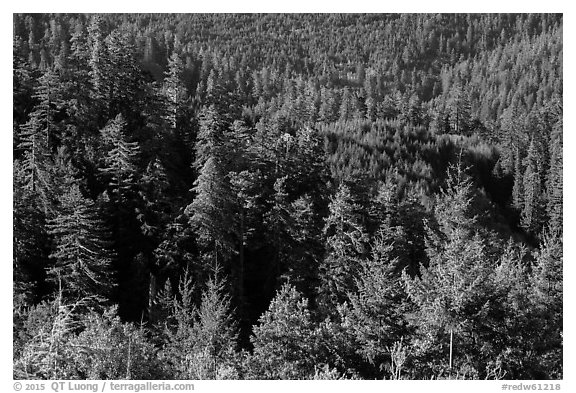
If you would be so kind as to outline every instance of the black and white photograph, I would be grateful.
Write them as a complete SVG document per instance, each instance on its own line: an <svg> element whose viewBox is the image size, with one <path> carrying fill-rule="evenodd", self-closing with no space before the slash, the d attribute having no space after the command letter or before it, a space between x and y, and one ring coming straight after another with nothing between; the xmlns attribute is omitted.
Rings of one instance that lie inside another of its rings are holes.
<svg viewBox="0 0 576 393"><path fill-rule="evenodd" d="M373 380L400 381L501 380L492 391L512 390L516 381L536 381L531 390L560 390L564 377L563 243L563 13L332 13L328 5L321 13L12 13L12 64L12 378L24 391L36 389L25 381L72 381L58 391L88 390L80 381L139 381L158 384L179 381L183 390L195 390L187 381L224 380Z"/></svg>

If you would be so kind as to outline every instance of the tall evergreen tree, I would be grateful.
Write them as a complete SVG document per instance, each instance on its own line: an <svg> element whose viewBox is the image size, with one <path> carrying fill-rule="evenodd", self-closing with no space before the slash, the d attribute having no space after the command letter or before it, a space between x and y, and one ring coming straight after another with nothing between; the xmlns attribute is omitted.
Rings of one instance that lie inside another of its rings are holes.
<svg viewBox="0 0 576 393"><path fill-rule="evenodd" d="M101 15L96 14L92 16L90 24L88 28L88 46L90 50L90 54L89 63L90 69L89 73L94 94L94 99L104 99L106 96L106 81L107 67L105 62L107 57L106 48L104 41L105 37L105 31L104 20Z"/></svg>
<svg viewBox="0 0 576 393"><path fill-rule="evenodd" d="M327 310L334 309L334 306L344 301L347 293L355 290L354 283L359 271L360 262L367 252L367 243L368 239L360 212L360 207L355 200L348 186L341 184L329 207L330 212L324 227L324 234L326 238L326 255L320 266L320 275L321 281L319 289L320 301Z"/></svg>
<svg viewBox="0 0 576 393"><path fill-rule="evenodd" d="M534 359L538 365L536 369L547 378L560 378L562 374L563 342L563 320L562 316L563 294L563 269L562 265L563 251L563 240L557 234L546 233L539 248L535 253L535 264L529 282L532 288L531 300L533 304L535 317L533 322L538 333L538 340L534 346L538 354Z"/></svg>
<svg viewBox="0 0 576 393"><path fill-rule="evenodd" d="M371 258L362 261L359 275L356 283L358 291L348 293L350 304L345 307L344 318L344 325L351 333L358 347L357 352L373 367L372 372L376 375L381 376L382 371L390 365L392 355L391 350L395 342L400 341L404 335L409 333L405 319L408 308L405 302L406 295L401 275L397 270L398 260L393 257L392 246L387 243L384 235L380 230L373 241Z"/></svg>
<svg viewBox="0 0 576 393"><path fill-rule="evenodd" d="M251 340L254 346L254 352L250 360L255 374L252 378L261 379L303 379L310 378L316 364L315 358L318 352L318 340L316 330L311 318L306 299L292 287L286 283L277 293L266 312L261 316L259 325L254 328L254 334Z"/></svg>
<svg viewBox="0 0 576 393"><path fill-rule="evenodd" d="M56 261L48 271L52 279L57 282L61 280L65 293L75 296L85 296L96 295L109 296L115 284L113 279L112 264L113 255L110 249L109 235L103 222L99 217L94 203L82 195L78 185L72 185L66 194L61 197L61 209L56 218L48 222L49 233L55 238L55 251L49 256Z"/></svg>
<svg viewBox="0 0 576 393"><path fill-rule="evenodd" d="M547 213L550 220L549 225L550 229L560 234L563 233L563 158L562 131L562 126L560 122L555 127L550 137L550 165L548 170L546 183L547 203Z"/></svg>
<svg viewBox="0 0 576 393"><path fill-rule="evenodd" d="M450 98L448 104L450 112L450 127L453 132L460 135L466 135L471 129L471 108L467 93L461 83L457 83L452 89Z"/></svg>
<svg viewBox="0 0 576 393"><path fill-rule="evenodd" d="M110 192L115 200L120 203L128 197L129 193L134 191L136 185L137 167L136 162L139 152L139 147L137 142L129 142L126 133L126 122L121 114L112 119L101 132L103 142L107 149L107 153L104 159L104 165L101 172L106 178Z"/></svg>
<svg viewBox="0 0 576 393"><path fill-rule="evenodd" d="M199 116L199 130L196 142L195 151L195 157L194 168L199 171L210 157L214 157L224 164L228 146L225 137L225 130L226 124L214 106L211 106L207 108L203 108Z"/></svg>
<svg viewBox="0 0 576 393"><path fill-rule="evenodd" d="M543 216L543 198L542 181L541 176L544 172L542 158L536 141L534 139L531 141L526 160L526 169L523 178L523 187L524 193L522 214L522 218L521 222L526 231L532 234L537 233L542 224Z"/></svg>
<svg viewBox="0 0 576 393"><path fill-rule="evenodd" d="M169 123L174 131L181 129L181 124L183 123L186 112L186 107L188 103L188 93L183 81L184 65L179 55L174 52L168 62L168 69L165 74L165 92L168 102L167 115Z"/></svg>
<svg viewBox="0 0 576 393"><path fill-rule="evenodd" d="M195 182L193 190L196 196L193 202L187 206L185 211L189 218L190 224L198 236L198 243L203 251L206 264L210 265L219 264L224 266L229 260L235 249L232 236L234 232L233 211L233 202L229 180L220 161L215 157L209 157L204 164L198 178Z"/></svg>
<svg viewBox="0 0 576 393"><path fill-rule="evenodd" d="M236 355L235 350L237 334L236 327L231 315L231 301L225 290L225 284L217 275L209 279L198 306L195 300L196 288L187 270L179 284L179 296L173 298L164 333L166 342L160 357L169 364L174 373L174 377L180 379L236 379Z"/></svg>
<svg viewBox="0 0 576 393"><path fill-rule="evenodd" d="M411 323L418 331L413 343L417 362L422 369L423 375L443 375L446 371L449 377L454 373L467 374L473 378L482 377L487 363L494 354L486 351L489 347L484 345L484 340L489 341L496 327L497 315L491 303L499 301L493 297L497 292L494 285L494 264L490 259L482 239L476 229L476 220L471 210L471 183L463 178L460 171L450 176L447 189L437 203L435 215L439 225L439 232L429 231L428 250L429 262L428 267L421 266L420 276L412 279L404 273L404 279L409 297L415 304L416 310Z"/></svg>
<svg viewBox="0 0 576 393"><path fill-rule="evenodd" d="M18 148L24 155L23 162L27 175L27 187L35 192L39 192L45 196L49 191L49 173L50 161L49 157L57 144L59 133L55 119L55 113L62 107L62 92L57 74L53 71L47 71L39 80L38 86L34 90L34 98L39 102L30 114L27 122L20 126L19 144Z"/></svg>
<svg viewBox="0 0 576 393"><path fill-rule="evenodd" d="M46 136L42 129L39 119L35 118L31 118L30 120L20 127L20 142L18 147L23 151L23 156L22 163L26 181L25 187L33 192L37 192L41 189L47 187L46 172L46 161L49 155L47 145Z"/></svg>

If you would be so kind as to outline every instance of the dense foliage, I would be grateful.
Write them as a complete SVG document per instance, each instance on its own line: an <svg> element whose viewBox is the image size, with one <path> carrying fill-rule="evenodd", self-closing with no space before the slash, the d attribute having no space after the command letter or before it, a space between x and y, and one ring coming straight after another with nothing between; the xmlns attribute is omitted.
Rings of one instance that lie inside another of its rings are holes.
<svg viewBox="0 0 576 393"><path fill-rule="evenodd" d="M291 15L132 15L15 14L13 18L14 374L16 378L95 379L311 379L367 378L392 379L465 378L483 379L558 379L563 377L562 352L562 156L562 15L491 14Z"/></svg>

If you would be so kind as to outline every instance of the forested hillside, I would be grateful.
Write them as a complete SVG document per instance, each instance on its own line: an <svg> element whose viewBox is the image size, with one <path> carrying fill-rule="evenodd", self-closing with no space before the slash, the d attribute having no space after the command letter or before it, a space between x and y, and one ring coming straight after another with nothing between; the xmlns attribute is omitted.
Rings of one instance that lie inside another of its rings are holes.
<svg viewBox="0 0 576 393"><path fill-rule="evenodd" d="M563 377L562 269L563 249L562 14L452 14L314 14L169 14L139 15L15 14L13 20L13 164L14 378L43 379L559 379Z"/></svg>

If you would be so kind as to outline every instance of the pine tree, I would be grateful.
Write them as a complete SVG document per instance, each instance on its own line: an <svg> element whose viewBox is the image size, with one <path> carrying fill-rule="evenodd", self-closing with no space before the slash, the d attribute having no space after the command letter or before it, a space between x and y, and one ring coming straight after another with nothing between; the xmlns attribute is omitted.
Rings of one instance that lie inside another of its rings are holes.
<svg viewBox="0 0 576 393"><path fill-rule="evenodd" d="M372 243L372 257L362 261L359 275L356 281L357 291L349 293L350 304L345 308L343 320L343 324L353 337L357 345L357 352L373 367L372 372L379 376L386 365L390 364L391 348L395 342L401 340L404 334L408 333L404 316L407 310L405 302L406 295L403 288L404 284L401 275L398 271L398 260L393 257L393 247L387 243L386 236L380 229Z"/></svg>
<svg viewBox="0 0 576 393"><path fill-rule="evenodd" d="M362 218L359 214L360 207L356 202L348 186L341 184L337 193L332 200L329 207L330 212L324 227L324 234L326 238L326 255L320 266L320 274L321 282L319 290L320 300L326 309L333 310L334 306L344 301L347 293L355 290L354 283L358 273L361 259L365 256L367 249L366 244L368 240Z"/></svg>
<svg viewBox="0 0 576 393"><path fill-rule="evenodd" d="M169 220L169 212L172 208L166 192L170 186L170 183L165 169L160 159L157 157L147 165L146 170L140 179L138 188L141 190L139 194L144 204L142 209L136 217L141 224L142 234L151 238L158 233L162 227L166 225Z"/></svg>
<svg viewBox="0 0 576 393"><path fill-rule="evenodd" d="M77 378L104 379L121 379L132 380L169 378L170 374L164 374L159 360L156 355L157 350L151 341L149 341L148 333L143 325L135 326L131 323L123 323L117 313L117 307L112 307L101 314L93 312L81 316L82 330L78 335L71 338L68 345L73 357L73 364L76 368Z"/></svg>
<svg viewBox="0 0 576 393"><path fill-rule="evenodd" d="M457 83L455 87L453 87L451 92L452 94L448 102L450 113L450 126L453 132L459 135L466 135L471 129L471 107L467 93L464 88L460 83Z"/></svg>
<svg viewBox="0 0 576 393"><path fill-rule="evenodd" d="M88 60L88 47L87 36L85 28L82 24L78 23L75 27L70 39L70 56L68 62L69 66L73 71L76 76L78 76L85 71L84 68Z"/></svg>
<svg viewBox="0 0 576 393"><path fill-rule="evenodd" d="M181 279L179 286L179 296L174 298L173 305L167 321L165 332L166 343L160 357L166 360L174 374L174 378L183 379L236 379L236 356L235 351L237 335L236 326L231 316L231 303L230 298L225 291L225 284L218 276L217 267L215 275L209 279L201 296L199 308L196 303L195 298L196 290L191 277L187 271Z"/></svg>
<svg viewBox="0 0 576 393"><path fill-rule="evenodd" d="M464 178L462 172L450 174L447 188L437 202L435 216L439 226L439 232L428 229L427 251L430 262L427 267L421 266L419 277L410 278L404 273L404 279L409 297L415 304L416 310L412 317L412 325L418 330L414 345L422 366L427 363L430 368L426 371L436 376L447 371L450 376L456 369L460 373L472 373L473 379L481 376L492 353L485 353L484 340L489 341L494 330L497 317L491 303L498 301L492 297L497 293L494 286L494 264L490 259L480 234L477 230L476 219L471 210L471 183Z"/></svg>
<svg viewBox="0 0 576 393"><path fill-rule="evenodd" d="M106 64L107 52L104 41L105 37L104 26L104 21L101 15L96 14L91 17L91 22L88 28L88 45L90 52L89 64L90 68L89 73L94 94L94 98L98 100L103 99L107 97L106 86L106 82L108 67Z"/></svg>
<svg viewBox="0 0 576 393"><path fill-rule="evenodd" d="M537 234L541 226L543 217L543 195L541 174L543 173L543 163L539 149L535 140L533 139L530 144L528 151L523 179L523 186L524 194L521 224L526 231L532 234Z"/></svg>
<svg viewBox="0 0 576 393"><path fill-rule="evenodd" d="M49 148L53 147L57 138L57 131L55 121L55 113L62 108L63 104L61 82L58 75L55 71L48 70L38 81L39 83L32 98L39 100L31 117L37 117L42 123L46 137L46 142Z"/></svg>
<svg viewBox="0 0 576 393"><path fill-rule="evenodd" d="M264 224L268 227L267 236L274 250L273 269L275 277L279 277L280 273L286 269L286 265L291 256L291 240L288 234L293 226L291 211L285 184L288 177L283 177L276 180L274 184L274 191L271 210L266 215L264 219Z"/></svg>
<svg viewBox="0 0 576 393"><path fill-rule="evenodd" d="M13 266L14 300L15 306L33 301L38 294L42 292L40 287L45 277L45 267L48 263L49 247L49 240L46 230L46 213L41 207L38 194L25 187L24 169L20 161L16 160L13 165L14 174L13 207Z"/></svg>
<svg viewBox="0 0 576 393"><path fill-rule="evenodd" d="M290 285L286 284L277 292L268 309L259 319L259 325L254 327L251 341L254 346L253 354L250 360L253 378L260 379L305 379L310 378L315 366L319 360L314 359L318 356L318 340L316 330L311 318L306 299Z"/></svg>
<svg viewBox="0 0 576 393"><path fill-rule="evenodd" d="M549 225L550 229L562 235L563 231L563 156L562 133L562 126L560 121L555 127L550 137L550 166L548 170L546 185L547 203L547 213L550 220Z"/></svg>
<svg viewBox="0 0 576 393"><path fill-rule="evenodd" d="M121 202L127 198L130 192L134 191L136 184L137 169L136 160L139 154L139 147L137 142L128 142L126 135L126 123L122 115L118 115L112 120L111 120L101 132L103 142L108 150L104 160L104 167L99 170L106 178L112 195L117 202Z"/></svg>
<svg viewBox="0 0 576 393"><path fill-rule="evenodd" d="M54 71L47 71L39 80L39 84L34 90L34 97L38 102L30 114L27 122L20 127L20 133L18 137L20 141L18 148L24 155L23 163L27 174L27 187L35 192L39 192L43 195L49 193L49 157L59 137L59 131L55 119L55 112L60 109L63 103L62 98L62 93L58 76Z"/></svg>
<svg viewBox="0 0 576 393"><path fill-rule="evenodd" d="M198 236L197 240L205 255L208 259L205 263L224 265L228 261L235 249L232 238L234 232L233 217L233 200L229 181L219 160L215 157L209 157L204 164L197 179L194 184L193 190L196 196L194 200L185 210L191 226Z"/></svg>
<svg viewBox="0 0 576 393"><path fill-rule="evenodd" d="M200 128L198 134L195 149L195 157L194 168L199 171L210 157L214 157L223 162L224 158L228 152L225 137L225 125L224 121L214 106L203 108L199 116L199 124Z"/></svg>
<svg viewBox="0 0 576 393"><path fill-rule="evenodd" d="M287 268L284 274L286 281L290 283L314 304L315 288L318 284L318 272L323 250L322 237L322 229L316 211L315 213L313 198L309 195L304 195L291 203L289 209L292 225L287 228L291 242L290 253L290 257L287 261Z"/></svg>
<svg viewBox="0 0 576 393"><path fill-rule="evenodd" d="M25 187L34 193L46 188L48 184L47 177L46 161L48 156L48 148L46 138L46 134L43 132L41 123L39 119L33 117L26 123L20 127L20 142L18 147L23 153L22 165L25 172Z"/></svg>
<svg viewBox="0 0 576 393"><path fill-rule="evenodd" d="M321 101L318 116L320 122L329 123L336 120L338 115L337 114L336 101L334 95L333 90L323 87L321 90Z"/></svg>
<svg viewBox="0 0 576 393"><path fill-rule="evenodd" d="M173 130L175 131L181 128L181 124L183 120L188 102L188 93L186 88L183 83L184 65L179 55L174 52L168 62L168 69L165 74L165 79L164 83L165 87L165 94L168 101L167 116Z"/></svg>
<svg viewBox="0 0 576 393"><path fill-rule="evenodd" d="M295 139L296 155L293 162L290 163L290 168L295 178L295 181L299 183L301 188L312 195L322 195L326 193L325 189L328 177L328 173L327 166L325 161L326 155L324 148L324 142L320 132L314 128L308 127L304 127L297 130ZM316 198L317 201L322 198Z"/></svg>
<svg viewBox="0 0 576 393"><path fill-rule="evenodd" d="M105 103L107 107L106 116L110 118L117 114L122 114L131 128L139 128L144 125L143 115L154 113L147 100L148 94L144 85L144 80L141 76L142 71L136 57L136 50L129 35L118 30L114 30L104 41L106 48L104 63L106 67L106 78L101 82L104 86L106 93Z"/></svg>
<svg viewBox="0 0 576 393"><path fill-rule="evenodd" d="M196 375L192 375L193 379L237 379L236 362L237 355L235 351L238 334L236 325L232 317L231 299L226 293L225 282L221 280L216 272L214 277L209 279L202 294L196 322L194 327L196 362Z"/></svg>
<svg viewBox="0 0 576 393"><path fill-rule="evenodd" d="M398 186L388 178L385 182L379 184L376 196L372 200L369 212L372 230L368 231L376 234L374 235L383 242L382 246L386 245L390 247L390 257L397 260L397 266L399 271L411 265L410 257L409 253L411 248L415 249L418 245L412 242L414 236L409 236L402 224L410 220L410 214L405 214L409 211L410 204L408 200L400 200L398 197ZM412 243L412 248L408 243Z"/></svg>
<svg viewBox="0 0 576 393"><path fill-rule="evenodd" d="M518 211L522 211L524 204L523 172L522 159L520 154L520 150L517 146L514 150L513 159L514 167L514 180L512 192L512 204Z"/></svg>
<svg viewBox="0 0 576 393"><path fill-rule="evenodd" d="M339 114L340 121L345 121L350 120L355 117L357 110L356 102L355 98L350 91L348 87L345 87L343 91L342 96Z"/></svg>
<svg viewBox="0 0 576 393"><path fill-rule="evenodd" d="M563 372L563 322L562 318L563 300L563 240L557 234L545 233L539 248L535 253L535 264L529 281L532 289L531 299L533 304L535 317L532 322L538 334L538 340L532 348L537 348L538 353L534 359L537 365L535 368L547 378L562 378Z"/></svg>
<svg viewBox="0 0 576 393"><path fill-rule="evenodd" d="M109 296L114 285L111 263L112 264L113 255L110 250L109 235L91 200L82 196L78 185L72 185L68 192L61 197L61 209L56 218L48 222L49 234L55 238L55 251L49 256L55 261L54 266L49 269L48 273L55 282L62 281L65 292L71 295L82 296L98 295Z"/></svg>

